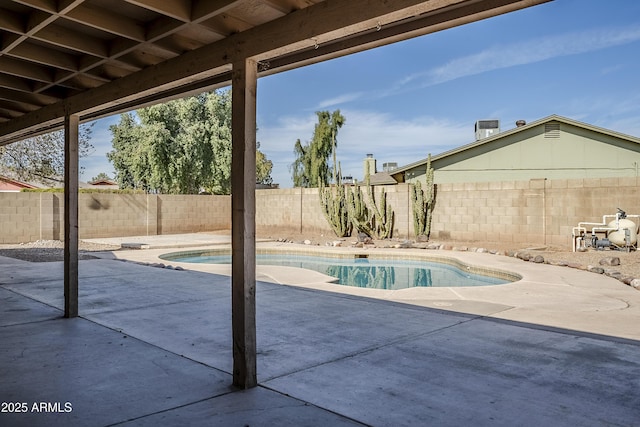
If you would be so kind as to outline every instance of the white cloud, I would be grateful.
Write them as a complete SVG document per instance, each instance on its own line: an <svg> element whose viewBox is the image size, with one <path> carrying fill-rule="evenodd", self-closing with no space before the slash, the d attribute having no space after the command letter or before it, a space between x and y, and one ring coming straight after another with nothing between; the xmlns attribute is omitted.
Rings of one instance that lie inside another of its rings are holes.
<svg viewBox="0 0 640 427"><path fill-rule="evenodd" d="M97 120L92 128L91 143L95 149L89 155L80 159L80 166L85 169L81 174L81 179L87 181L103 172L113 177L114 173L113 167L106 157L106 153L112 150L112 135L109 129L109 126L119 121L119 116L112 116L105 119Z"/></svg>
<svg viewBox="0 0 640 427"><path fill-rule="evenodd" d="M615 28L603 28L587 31L570 33L533 39L528 41L500 46L494 46L475 54L457 58L445 64L420 73L409 75L397 82L394 87L398 89L415 82L422 86L430 86L464 77L483 73L489 71L538 62L553 58L589 52L633 42L640 40L640 26Z"/></svg>
<svg viewBox="0 0 640 427"><path fill-rule="evenodd" d="M640 94L629 92L628 96L621 98L614 95L603 95L596 97L586 95L572 99L565 107L568 117L618 132L637 137L640 137Z"/></svg>
<svg viewBox="0 0 640 427"><path fill-rule="evenodd" d="M318 104L317 109L322 109L331 106L333 106L353 101L360 99L364 94L361 92L356 92L354 93L350 93L341 95L334 98L329 99L322 101Z"/></svg>
<svg viewBox="0 0 640 427"><path fill-rule="evenodd" d="M359 179L363 179L363 161L367 154L372 154L377 161L378 171L382 170L383 163L395 161L400 167L426 157L429 153L436 154L469 142L473 139L473 129L466 124L456 123L449 120L426 116L422 116L406 119L399 119L388 114L365 111L345 111L344 114L347 119L347 123L341 131L338 149L338 155L342 162L343 172Z"/></svg>
<svg viewBox="0 0 640 427"><path fill-rule="evenodd" d="M402 166L424 158L430 153L437 154L457 146L471 142L473 138L473 129L467 123L463 124L433 117L417 117L409 119L398 119L389 114L360 110L347 110L341 111L346 119L346 123L339 133L337 155L341 164L343 175L350 175L358 179L363 179L363 161L367 154L372 153L377 160L378 170L382 170L383 162L395 162ZM296 117L290 116L282 119L275 127L260 127L258 138L261 142L261 149L274 164L272 176L275 182L280 184L282 188L291 187L291 174L288 167L295 159L293 149L296 139L300 139L304 143L311 139L317 118L314 114Z"/></svg>
<svg viewBox="0 0 640 427"><path fill-rule="evenodd" d="M294 144L298 138L304 145L312 136L313 130L318 118L314 113L297 116L283 116L273 125L265 125L258 123L258 131L257 138L260 143L260 149L273 163L272 177L274 183L280 184L282 188L291 187L291 175L289 171L289 165L295 160L294 151Z"/></svg>

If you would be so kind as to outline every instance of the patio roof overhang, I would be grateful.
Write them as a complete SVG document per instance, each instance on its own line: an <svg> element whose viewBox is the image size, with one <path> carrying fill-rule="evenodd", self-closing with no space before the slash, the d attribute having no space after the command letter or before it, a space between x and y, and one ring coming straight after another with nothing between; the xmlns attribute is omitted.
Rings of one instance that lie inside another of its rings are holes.
<svg viewBox="0 0 640 427"><path fill-rule="evenodd" d="M256 386L255 293L255 100L258 77L315 63L456 26L546 2L551 0L81 0L0 0L0 146L65 127L65 259L64 263L65 317L78 316L78 123L232 84L232 157L232 288L234 384L246 388Z"/></svg>
<svg viewBox="0 0 640 427"><path fill-rule="evenodd" d="M62 127L64 114L78 114L81 122L230 84L232 63L239 58L251 58L258 62L259 76L275 73L421 35L549 1L545 0L398 0L391 1L348 0L79 0L18 0L0 2L1 49L0 54L0 145Z"/></svg>

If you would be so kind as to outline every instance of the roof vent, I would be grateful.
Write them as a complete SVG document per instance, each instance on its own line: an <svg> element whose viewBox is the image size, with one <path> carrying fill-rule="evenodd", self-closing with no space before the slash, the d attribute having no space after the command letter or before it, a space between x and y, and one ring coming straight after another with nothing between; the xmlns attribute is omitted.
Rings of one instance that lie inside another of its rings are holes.
<svg viewBox="0 0 640 427"><path fill-rule="evenodd" d="M545 124L544 134L544 138L560 138L560 123L555 122L557 123L549 123Z"/></svg>
<svg viewBox="0 0 640 427"><path fill-rule="evenodd" d="M522 120L517 120L515 124L516 124L517 127L522 127L526 125L526 121L521 119Z"/></svg>

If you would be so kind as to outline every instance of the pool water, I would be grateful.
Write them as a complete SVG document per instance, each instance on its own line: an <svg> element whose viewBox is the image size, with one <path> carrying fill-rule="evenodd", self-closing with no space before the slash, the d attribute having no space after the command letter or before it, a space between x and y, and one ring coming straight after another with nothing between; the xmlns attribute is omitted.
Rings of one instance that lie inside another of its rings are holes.
<svg viewBox="0 0 640 427"><path fill-rule="evenodd" d="M471 273L450 265L437 262L360 258L339 258L308 256L302 256L287 254L274 254L264 255L259 254L255 257L257 265L272 265L294 267L312 270L337 278L337 283L347 286L378 289L395 290L416 287L462 287L496 285L509 283L510 281L494 277ZM182 256L178 254L169 254L162 257L167 260L192 263L231 264L231 255L219 255L193 254Z"/></svg>

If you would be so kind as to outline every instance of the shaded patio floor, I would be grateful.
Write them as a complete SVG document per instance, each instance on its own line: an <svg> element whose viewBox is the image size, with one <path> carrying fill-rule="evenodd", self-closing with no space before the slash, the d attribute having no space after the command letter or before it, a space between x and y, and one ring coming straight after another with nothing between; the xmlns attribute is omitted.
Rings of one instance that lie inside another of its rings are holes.
<svg viewBox="0 0 640 427"><path fill-rule="evenodd" d="M546 425L563 426L636 425L640 417L640 345L639 341L478 315L450 312L397 302L262 282L257 287L258 388L246 391L232 389L230 277L199 271L174 271L107 259L80 261L80 318L62 319L63 292L62 263L31 263L0 257L0 395L7 411L9 402L27 404L26 413L0 412L0 425L23 426L196 425L209 426L466 425ZM41 401L49 412L37 412Z"/></svg>

